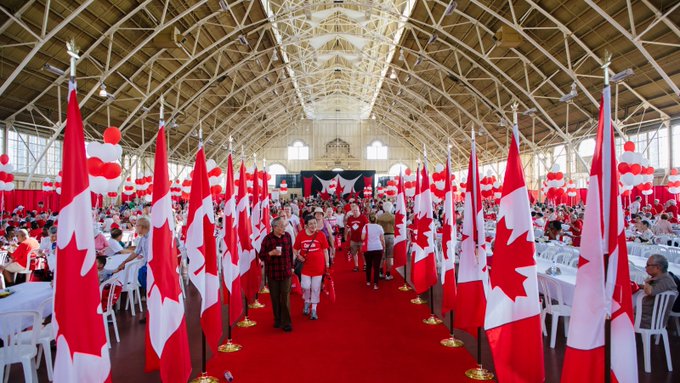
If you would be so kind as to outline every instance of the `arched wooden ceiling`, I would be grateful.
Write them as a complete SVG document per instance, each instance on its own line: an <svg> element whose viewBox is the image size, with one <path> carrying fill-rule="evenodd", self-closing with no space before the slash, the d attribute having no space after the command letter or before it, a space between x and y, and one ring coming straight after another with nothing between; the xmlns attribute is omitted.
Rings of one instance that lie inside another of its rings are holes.
<svg viewBox="0 0 680 383"><path fill-rule="evenodd" d="M478 130L481 161L493 161L505 154L513 101L520 104L523 151L563 143L575 143L593 133L602 83L601 63L606 51L613 53L612 74L631 68L635 75L615 85L614 114L620 133L634 126L666 123L680 112L680 3L674 0L608 1L529 0L505 1L426 1L420 0L338 1L266 0L217 1L87 0L79 2L4 0L0 9L0 119L10 128L37 132L57 138L62 134L65 115L66 76L54 73L67 68L66 40L74 39L82 51L78 64L79 96L88 137L99 139L106 126L117 125L123 130L123 144L136 155L152 149L157 126L160 95L164 96L171 135L171 155L177 160L191 159L199 126L204 131L209 156L223 160L225 143L229 135L249 151L263 151L303 119L332 118L373 119L379 130L399 138L416 152L425 145L435 157L443 155L448 141L461 153L468 153L471 128ZM576 96L566 104L559 99L574 89ZM110 97L98 96L103 83Z"/></svg>

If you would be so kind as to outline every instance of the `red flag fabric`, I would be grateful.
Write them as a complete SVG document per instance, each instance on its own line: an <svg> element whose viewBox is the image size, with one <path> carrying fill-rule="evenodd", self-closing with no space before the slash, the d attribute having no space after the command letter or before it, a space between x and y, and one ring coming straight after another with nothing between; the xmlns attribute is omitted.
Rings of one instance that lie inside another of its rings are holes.
<svg viewBox="0 0 680 383"><path fill-rule="evenodd" d="M396 197L395 220L394 246L393 249L393 267L396 268L405 266L407 259L407 239L406 216L406 203L403 180L403 173L398 180L398 193Z"/></svg>
<svg viewBox="0 0 680 383"><path fill-rule="evenodd" d="M528 195L518 148L519 133L516 124L513 129L514 139L510 146L499 208L496 239L493 258L494 262L490 274L491 289L488 295L485 322L486 333L494 360L494 364L499 381L525 383L544 382L545 378L542 335L536 263L535 259L536 251Z"/></svg>
<svg viewBox="0 0 680 383"><path fill-rule="evenodd" d="M252 226L250 212L250 205L247 191L246 180L246 169L243 160L241 163L239 181L237 204L237 234L238 238L237 242L238 248L241 286L246 297L249 300L253 299L259 288L259 266L255 250L252 243Z"/></svg>
<svg viewBox="0 0 680 383"><path fill-rule="evenodd" d="M262 232L260 236L263 238L269 233L271 232L271 223L270 204L270 200L268 184L268 173L265 167L262 172L261 199L261 222L260 227Z"/></svg>
<svg viewBox="0 0 680 383"><path fill-rule="evenodd" d="M478 165L476 153L476 146L473 133L471 153L470 157L464 206L464 216L462 232L461 253L459 259L458 282L454 326L477 337L477 329L483 326L486 306L486 296L489 286L487 265L483 214L479 181Z"/></svg>
<svg viewBox="0 0 680 383"><path fill-rule="evenodd" d="M239 255L237 242L238 238L237 231L236 196L234 184L234 176L232 155L229 153L228 158L223 225L224 225L221 250L223 277L223 281L225 288L225 301L229 306L229 324L232 325L240 318L243 312L243 305L239 265Z"/></svg>
<svg viewBox="0 0 680 383"><path fill-rule="evenodd" d="M262 221L262 199L260 178L257 166L254 167L253 182L253 190L251 202L251 213L252 235L253 248L255 249L256 253L259 253L262 241L264 239L263 230L261 229Z"/></svg>
<svg viewBox="0 0 680 383"><path fill-rule="evenodd" d="M184 304L179 281L177 251L173 237L175 221L173 214L168 169L164 123L161 116L160 128L157 137L154 167L155 185L152 194L151 226L149 234L149 249L147 269L147 301L146 362L145 368L147 372L160 369L161 381L179 383L188 381L191 371L191 365L185 317Z"/></svg>
<svg viewBox="0 0 680 383"><path fill-rule="evenodd" d="M111 382L111 369L108 348L103 323L98 276L95 261L96 256L94 241L91 196L87 174L83 125L77 98L75 79L70 79L67 115L64 139L62 189L57 241L57 265L54 282L54 312L52 320L56 337L57 346L54 370L54 381L58 383L73 382Z"/></svg>
<svg viewBox="0 0 680 383"><path fill-rule="evenodd" d="M567 342L561 382L583 381L604 382L604 328L606 315L611 315L611 369L612 381L623 383L634 383L638 381L637 356L633 322L632 301L621 199L619 194L613 132L611 122L610 86L605 86L601 102L595 151L592 162L583 227L583 234ZM605 282L604 258L608 256L607 282Z"/></svg>
<svg viewBox="0 0 680 383"><path fill-rule="evenodd" d="M450 150L447 157L447 162L445 172L445 195L443 209L444 217L442 231L442 247L443 255L440 267L440 276L442 287L442 302L441 311L442 315L449 311L453 310L455 306L455 298L457 293L455 277L455 253L457 240L456 227L456 218L454 196L451 180Z"/></svg>
<svg viewBox="0 0 680 383"><path fill-rule="evenodd" d="M417 223L415 227L415 234L412 240L412 248L413 255L411 273L412 281L414 289L418 294L422 293L432 286L437 282L435 251L435 232L433 214L433 207L426 162L426 156L420 176L421 180L421 189L416 198L416 204L414 207L414 215L417 216Z"/></svg>
<svg viewBox="0 0 680 383"><path fill-rule="evenodd" d="M219 299L219 280L217 262L213 205L207 173L205 156L203 146L199 143L193 174L193 179L188 209L186 246L189 260L189 277L201 296L201 325L206 338L206 342L214 353L216 353L222 333L221 309Z"/></svg>

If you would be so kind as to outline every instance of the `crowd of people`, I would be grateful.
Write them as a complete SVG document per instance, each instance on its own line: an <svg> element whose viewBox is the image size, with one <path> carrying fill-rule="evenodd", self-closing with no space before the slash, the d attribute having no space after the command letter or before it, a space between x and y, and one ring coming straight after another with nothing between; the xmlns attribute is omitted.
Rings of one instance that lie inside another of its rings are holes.
<svg viewBox="0 0 680 383"><path fill-rule="evenodd" d="M316 196L285 201L273 201L271 205L272 231L263 239L259 257L271 293L275 328L292 331L290 308L291 278L296 274L300 282L304 304L303 313L312 320L318 320L322 284L341 251L345 251L354 272L364 271L366 286L378 291L382 281L393 280L392 269L395 226L394 206L390 201L377 199L321 199ZM51 280L55 264L58 212L45 209L40 204L37 210L29 211L19 209L5 214L0 225L0 243L7 252L6 258L0 264L4 285L18 284L29 271L33 280ZM93 213L97 223L93 229L100 283L123 270L129 262L139 259L143 262L138 273L138 281L143 291L146 284L146 262L149 246L151 204L126 203L121 205L95 209ZM564 242L576 247L580 246L583 228L584 204L572 206L535 203L531 213L537 239ZM668 201L663 207L658 200L644 206L639 197L626 207L625 219L629 241L652 242L661 236L674 234L673 224L678 223L678 211L675 201ZM677 289L674 277L668 275L668 261L661 255L650 256L647 268L649 278L640 289L650 298L662 291ZM186 202L176 202L174 206L176 221L176 241L180 250L184 239L187 207ZM495 222L499 209L493 200L486 200L483 205L485 221ZM222 213L223 203L215 203L216 237L221 235ZM117 268L108 271L105 267L108 259L114 255L127 255ZM463 204L459 201L456 205L458 233L460 239L463 219ZM443 209L434 209L435 225L440 229L443 219ZM412 206L407 206L407 225L411 224ZM493 249L493 237L489 241Z"/></svg>

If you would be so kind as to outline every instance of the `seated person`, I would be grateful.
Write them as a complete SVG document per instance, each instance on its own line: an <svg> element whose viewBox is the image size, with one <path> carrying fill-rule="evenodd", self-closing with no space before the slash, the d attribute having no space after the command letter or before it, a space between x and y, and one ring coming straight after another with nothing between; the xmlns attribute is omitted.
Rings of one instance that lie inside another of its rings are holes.
<svg viewBox="0 0 680 383"><path fill-rule="evenodd" d="M111 256L117 254L121 254L130 253L134 252L134 247L126 248L125 244L121 241L123 232L119 229L115 228L111 230L111 237L108 241L107 256Z"/></svg>
<svg viewBox="0 0 680 383"><path fill-rule="evenodd" d="M43 231L40 227L38 223L39 222L34 221L32 222L31 223L31 229L29 233L29 235L39 241L42 237L43 235Z"/></svg>
<svg viewBox="0 0 680 383"><path fill-rule="evenodd" d="M13 273L25 271L29 267L28 258L30 252L39 248L39 244L35 239L30 237L28 233L24 228L17 231L17 238L19 242L18 246L10 253L11 261L0 267L0 271L2 271L6 282L9 283L14 283L13 277Z"/></svg>
<svg viewBox="0 0 680 383"><path fill-rule="evenodd" d="M561 241L563 236L570 236L569 234L564 232L562 228L562 222L555 220L549 222L547 226L547 230L545 234L549 240L554 240Z"/></svg>
<svg viewBox="0 0 680 383"><path fill-rule="evenodd" d="M56 262L55 255L57 243L56 244L57 234L57 226L52 226L47 230L47 234L41 239L39 249L39 253L47 259L49 269L53 271L56 266Z"/></svg>
<svg viewBox="0 0 680 383"><path fill-rule="evenodd" d="M674 234L672 229L672 225L668 219L668 214L662 212L659 219L654 226L653 229L654 234L659 235L670 234Z"/></svg>
<svg viewBox="0 0 680 383"><path fill-rule="evenodd" d="M96 256L96 264L98 272L99 283L102 283L110 278L113 274L113 273L104 269L104 268L106 264L106 257L102 257L98 256L97 258Z"/></svg>
<svg viewBox="0 0 680 383"><path fill-rule="evenodd" d="M642 291L644 294L642 301L641 313L641 328L650 328L654 305L655 296L660 293L668 291L677 291L677 286L668 272L668 261L663 255L653 254L648 259L646 265L646 272L651 276L644 283ZM665 314L667 317L673 305L672 302L668 306L667 312Z"/></svg>
<svg viewBox="0 0 680 383"><path fill-rule="evenodd" d="M109 245L107 240L100 229L98 224L95 224L94 231L95 236L94 238L95 244L95 248L97 255L104 255L107 253Z"/></svg>
<svg viewBox="0 0 680 383"><path fill-rule="evenodd" d="M651 229L649 221L645 220L643 220L639 223L638 228L638 237L641 243L642 242L649 242L654 238L654 234Z"/></svg>

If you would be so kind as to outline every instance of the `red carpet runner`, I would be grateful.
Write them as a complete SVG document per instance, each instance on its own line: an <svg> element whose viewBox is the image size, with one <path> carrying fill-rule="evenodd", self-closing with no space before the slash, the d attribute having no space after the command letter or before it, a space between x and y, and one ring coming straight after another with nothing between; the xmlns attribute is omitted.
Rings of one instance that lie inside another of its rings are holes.
<svg viewBox="0 0 680 383"><path fill-rule="evenodd" d="M302 299L298 296L291 296L293 332L287 333L273 327L273 319L268 295L260 295L260 301L268 306L263 309L250 310L250 318L258 322L256 327L234 329L234 341L243 345L244 349L236 353L217 355L208 362L208 372L221 379L227 369L234 375L234 382L293 382L297 383L316 382L460 382L469 381L464 374L465 370L475 365L472 356L463 348L451 349L440 346L439 341L448 335L444 325L430 326L421 322L429 313L427 305L415 306L408 301L416 295L412 292L401 292L396 288L404 282L399 276L389 282L381 281L379 291L365 285L364 273L353 272L345 257L338 256L334 272L337 300L333 305L323 296L318 308L319 320L313 321L302 315Z"/></svg>

